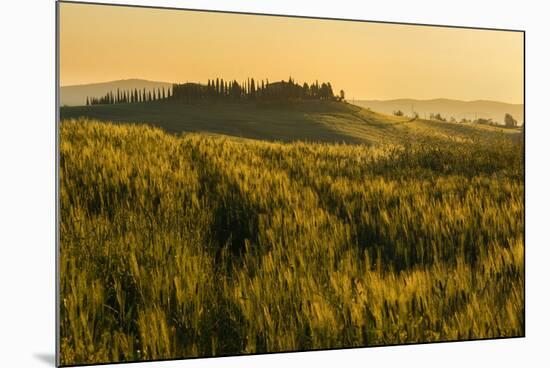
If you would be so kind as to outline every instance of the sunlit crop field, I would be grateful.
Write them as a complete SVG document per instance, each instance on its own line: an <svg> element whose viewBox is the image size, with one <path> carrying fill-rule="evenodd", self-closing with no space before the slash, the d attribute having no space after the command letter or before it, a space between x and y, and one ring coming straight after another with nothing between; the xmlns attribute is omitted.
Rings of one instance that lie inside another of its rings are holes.
<svg viewBox="0 0 550 368"><path fill-rule="evenodd" d="M524 335L524 195L522 142L504 135L457 140L434 137L381 145L360 145L265 142L202 134L171 135L144 125L118 125L86 120L69 120L61 122L60 159L60 214L61 364L70 364L194 357L517 336Z"/></svg>

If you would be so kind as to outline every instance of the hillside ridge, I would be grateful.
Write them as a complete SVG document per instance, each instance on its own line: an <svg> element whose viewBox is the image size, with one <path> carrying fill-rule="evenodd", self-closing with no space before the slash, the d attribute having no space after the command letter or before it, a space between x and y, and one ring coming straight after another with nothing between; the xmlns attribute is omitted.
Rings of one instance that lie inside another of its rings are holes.
<svg viewBox="0 0 550 368"><path fill-rule="evenodd" d="M463 124L432 121L420 118L416 119L406 116L396 116L373 111L348 103L332 101L276 101L272 102L202 101L187 103L168 101L154 101L156 102L66 107L61 108L61 119L74 119L82 117L118 123L144 123L159 127L170 133L176 134L197 132L263 140L289 142L295 141L340 142L355 144L380 144L401 142L405 137L419 139L426 136L435 136L440 138L457 140L470 140L477 137L499 134L509 134L521 136L521 129L510 129L474 124Z"/></svg>

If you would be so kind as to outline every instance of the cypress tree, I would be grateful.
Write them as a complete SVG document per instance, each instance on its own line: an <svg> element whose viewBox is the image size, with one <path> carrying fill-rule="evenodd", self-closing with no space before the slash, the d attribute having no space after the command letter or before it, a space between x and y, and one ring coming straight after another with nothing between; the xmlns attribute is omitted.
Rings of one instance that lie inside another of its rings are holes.
<svg viewBox="0 0 550 368"><path fill-rule="evenodd" d="M334 94L330 82L328 82L327 85L327 95L328 95L327 97L331 99L334 98Z"/></svg>
<svg viewBox="0 0 550 368"><path fill-rule="evenodd" d="M252 97L254 98L256 94L256 92L255 83L253 78L251 78L250 86L251 90L250 92Z"/></svg>

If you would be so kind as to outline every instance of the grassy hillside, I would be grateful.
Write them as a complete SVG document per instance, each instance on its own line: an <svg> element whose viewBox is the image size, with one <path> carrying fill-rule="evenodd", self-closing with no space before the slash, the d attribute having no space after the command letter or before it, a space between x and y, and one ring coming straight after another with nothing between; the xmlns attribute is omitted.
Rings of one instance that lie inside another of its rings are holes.
<svg viewBox="0 0 550 368"><path fill-rule="evenodd" d="M286 144L200 134L171 135L155 128L84 120L61 122L60 171L61 364L74 364L206 356L512 336L524 335L523 245L524 187L521 142L495 130L388 119L351 106L290 108L277 112L266 107L171 106L172 114L159 116L149 108L112 106L86 110L86 114L105 115L123 122L135 115L172 131L203 131L238 135L244 127L250 138L263 137L291 141L306 136L333 141L335 136L362 142L396 141L402 129L423 139L403 140L404 144L368 146L295 142ZM66 116L76 116L84 110L64 110ZM345 114L347 125L339 124Z"/></svg>
<svg viewBox="0 0 550 368"><path fill-rule="evenodd" d="M157 102L147 103L67 107L61 108L61 118L66 119L83 117L116 122L149 123L172 133L193 132L201 132L264 140L288 142L297 141L363 143L368 144L398 143L407 138L414 140L427 136L436 136L453 139L470 139L474 136L492 137L504 134L520 135L520 130L503 129L495 127L486 127L419 120L412 121L408 118L381 114L349 104L323 101L308 101L297 103L266 103L260 104L248 102L213 102L191 103Z"/></svg>

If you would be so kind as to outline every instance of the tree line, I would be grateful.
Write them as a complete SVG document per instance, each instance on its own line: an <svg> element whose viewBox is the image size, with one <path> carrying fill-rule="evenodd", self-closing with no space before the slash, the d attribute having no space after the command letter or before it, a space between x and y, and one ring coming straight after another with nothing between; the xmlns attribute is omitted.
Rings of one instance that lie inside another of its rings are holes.
<svg viewBox="0 0 550 368"><path fill-rule="evenodd" d="M503 125L495 121L490 118L478 118L474 120L463 118L459 120L452 116L448 119L447 119L439 113L430 113L429 120L441 121L444 122L459 123L463 124L468 123L496 126L501 126ZM504 120L504 126L506 127L513 128L518 126L518 122L510 113L505 113ZM405 116L404 112L400 110L393 111L393 115L401 117ZM418 113L413 113L413 118L418 118Z"/></svg>
<svg viewBox="0 0 550 368"><path fill-rule="evenodd" d="M504 126L506 127L513 128L518 126L518 122L511 114L507 113L505 113L504 120ZM490 125L498 126L502 125L494 121L490 118L479 118L473 121L477 124Z"/></svg>
<svg viewBox="0 0 550 368"><path fill-rule="evenodd" d="M306 83L300 84L296 83L293 78L289 77L288 81L281 81L270 83L268 79L257 81L251 78L241 82L234 80L229 81L222 78L208 79L207 84L193 83L173 84L171 88L159 88L151 90L129 90L110 92L100 98L87 97L85 105L130 103L146 102L164 100L184 101L188 100L209 99L256 100L286 100L293 99L316 100L329 100L342 101L346 98L344 91L340 90L339 94L335 95L330 82L324 82L320 84L316 81L310 84Z"/></svg>
<svg viewBox="0 0 550 368"><path fill-rule="evenodd" d="M167 99L171 97L171 92L170 87L166 90L163 86L162 88L150 89L137 89L121 90L119 89L115 92L111 91L101 97L86 97L86 105L113 104L147 102Z"/></svg>

